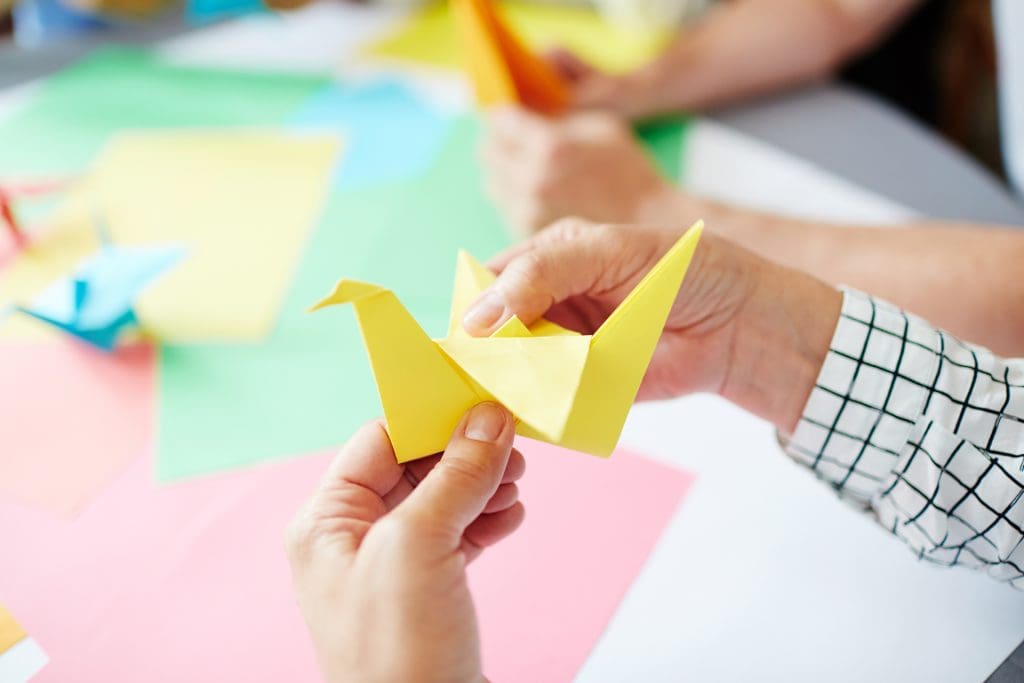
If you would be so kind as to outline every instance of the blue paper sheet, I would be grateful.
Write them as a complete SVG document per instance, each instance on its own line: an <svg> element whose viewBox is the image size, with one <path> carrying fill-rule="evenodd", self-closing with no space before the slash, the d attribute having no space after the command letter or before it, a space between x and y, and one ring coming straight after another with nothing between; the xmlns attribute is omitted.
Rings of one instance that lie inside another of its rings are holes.
<svg viewBox="0 0 1024 683"><path fill-rule="evenodd" d="M394 81L387 80L358 85L332 85L313 95L294 117L293 125L301 130L334 132L343 138L344 144L334 182L336 189L357 189L385 183L414 179L429 170L443 144L450 127L448 119L417 98L406 86Z"/></svg>

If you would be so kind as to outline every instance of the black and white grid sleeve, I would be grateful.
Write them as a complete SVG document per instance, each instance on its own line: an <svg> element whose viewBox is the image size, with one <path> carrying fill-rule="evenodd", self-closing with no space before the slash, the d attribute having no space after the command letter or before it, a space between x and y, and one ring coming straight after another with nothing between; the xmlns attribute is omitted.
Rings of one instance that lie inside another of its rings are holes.
<svg viewBox="0 0 1024 683"><path fill-rule="evenodd" d="M1005 360L980 347L969 345L890 305L853 290L845 290L842 312L829 352L795 433L785 445L788 453L851 502L870 510L881 524L912 548L921 558L944 566L959 565L984 568L994 577L1024 589L1024 359Z"/></svg>

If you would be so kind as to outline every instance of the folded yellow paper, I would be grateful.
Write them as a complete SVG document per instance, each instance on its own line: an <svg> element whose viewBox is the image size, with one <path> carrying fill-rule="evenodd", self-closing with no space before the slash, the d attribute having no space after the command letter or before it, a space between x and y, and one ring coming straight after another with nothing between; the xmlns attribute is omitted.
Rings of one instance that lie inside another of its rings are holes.
<svg viewBox="0 0 1024 683"><path fill-rule="evenodd" d="M379 391L388 427L399 463L413 460L442 451L459 421L470 407L482 401L498 401L515 414L518 434L603 457L611 455L699 240L703 225L699 222L689 229L651 270L593 335L582 335L542 319L528 327L514 317L488 338L469 337L460 324L466 309L494 279L494 275L464 252L459 254L448 337L432 341L391 291L375 285L344 279L312 310L343 303L353 303Z"/></svg>
<svg viewBox="0 0 1024 683"><path fill-rule="evenodd" d="M505 25L492 6L493 0L451 0L451 7L462 46L464 61L472 79L479 103L484 106L511 104L519 104L544 114L556 114L565 110L569 100L567 87L557 72L547 63L538 57Z"/></svg>

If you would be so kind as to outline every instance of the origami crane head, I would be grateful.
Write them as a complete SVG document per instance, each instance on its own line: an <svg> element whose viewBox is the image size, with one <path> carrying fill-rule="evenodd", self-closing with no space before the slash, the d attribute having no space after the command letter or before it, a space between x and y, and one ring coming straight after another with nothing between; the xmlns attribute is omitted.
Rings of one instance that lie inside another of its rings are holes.
<svg viewBox="0 0 1024 683"><path fill-rule="evenodd" d="M343 303L353 303L379 390L391 439L400 463L413 460L442 451L459 421L470 407L485 400L501 403L516 416L518 434L603 457L611 455L704 228L699 222L683 235L593 335L583 335L542 319L528 327L515 316L488 338L474 338L463 330L461 322L466 309L496 277L464 252L459 255L448 336L440 340L431 340L390 290L362 282L341 279L330 295L315 305L312 310Z"/></svg>
<svg viewBox="0 0 1024 683"><path fill-rule="evenodd" d="M463 48L464 58L480 104L485 106L494 105L519 104L544 114L559 114L567 108L569 101L569 91L561 76L546 62L533 53L503 22L494 9L493 0L451 0L452 11Z"/></svg>

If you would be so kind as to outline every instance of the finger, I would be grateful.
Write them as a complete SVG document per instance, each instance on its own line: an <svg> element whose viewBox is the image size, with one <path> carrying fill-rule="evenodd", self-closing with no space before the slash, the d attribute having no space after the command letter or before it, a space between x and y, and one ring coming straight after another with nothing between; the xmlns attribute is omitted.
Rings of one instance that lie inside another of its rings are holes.
<svg viewBox="0 0 1024 683"><path fill-rule="evenodd" d="M331 464L321 481L315 499L344 501L352 490L363 492L380 500L397 485L402 476L403 468L398 463L389 437L381 421L375 420L361 427L343 447ZM337 510L344 512L343 506Z"/></svg>
<svg viewBox="0 0 1024 683"><path fill-rule="evenodd" d="M484 515L499 512L510 507L518 501L519 497L518 485L512 483L500 485L494 494L487 503L483 511Z"/></svg>
<svg viewBox="0 0 1024 683"><path fill-rule="evenodd" d="M461 547L468 560L474 559L483 549L493 545L513 533L522 523L525 517L525 508L521 502L517 502L511 507L499 512L482 515L467 528L462 540Z"/></svg>
<svg viewBox="0 0 1024 683"><path fill-rule="evenodd" d="M502 484L512 483L520 480L525 473L526 469L526 461L523 455L517 448L513 448L501 480Z"/></svg>
<svg viewBox="0 0 1024 683"><path fill-rule="evenodd" d="M617 259L621 259L624 246L620 237L613 231L600 229L578 219L566 219L558 227L545 230L526 248L517 253L504 265L498 278L468 309L463 321L464 328L473 335L482 336L490 334L515 314L528 326L537 320L554 304L570 297L594 291Z"/></svg>
<svg viewBox="0 0 1024 683"><path fill-rule="evenodd" d="M289 557L296 563L307 556L318 540L329 536L345 553L354 552L371 526L389 510L384 498L401 481L403 468L398 464L389 438L381 422L375 421L363 426L344 446L331 464L312 497L293 519L286 536L286 545Z"/></svg>
<svg viewBox="0 0 1024 683"><path fill-rule="evenodd" d="M578 81L595 72L594 68L589 64L581 59L574 53L564 48L557 47L547 51L544 55L545 59L550 63L563 78L570 82Z"/></svg>
<svg viewBox="0 0 1024 683"><path fill-rule="evenodd" d="M389 510L393 509L408 497L408 496L427 475L440 460L441 455L436 455L407 464L403 476L398 483L384 498ZM526 467L525 459L518 449L513 449L501 481L502 486L516 482L524 475ZM502 487L498 487L500 492Z"/></svg>
<svg viewBox="0 0 1024 683"><path fill-rule="evenodd" d="M386 505L390 511L402 502L437 463L440 459L440 454L430 457L407 463L404 468L402 477L396 485L384 498Z"/></svg>
<svg viewBox="0 0 1024 683"><path fill-rule="evenodd" d="M499 486L510 458L514 428L512 417L504 408L493 403L483 403L472 408L460 423L439 462L400 506L394 512L410 517L414 523L429 525L451 532L454 539L460 537L465 529L482 511Z"/></svg>

